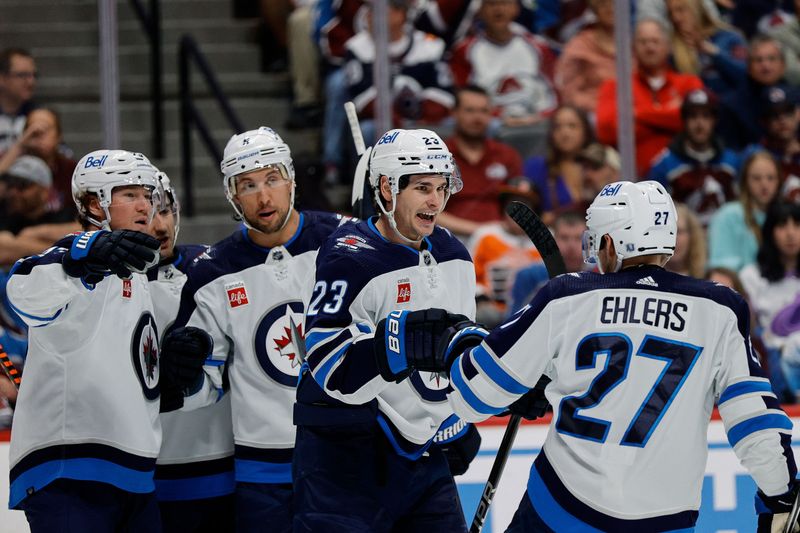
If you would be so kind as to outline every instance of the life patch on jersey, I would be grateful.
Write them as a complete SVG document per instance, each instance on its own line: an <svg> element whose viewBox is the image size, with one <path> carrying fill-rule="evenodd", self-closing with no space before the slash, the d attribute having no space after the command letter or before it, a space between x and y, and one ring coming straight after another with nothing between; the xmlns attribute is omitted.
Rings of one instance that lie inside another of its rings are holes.
<svg viewBox="0 0 800 533"><path fill-rule="evenodd" d="M159 336L155 320L152 314L145 312L140 318L135 328L132 339L131 352L133 363L145 397L149 400L156 400L159 396L159 346L158 342Z"/></svg>
<svg viewBox="0 0 800 533"><path fill-rule="evenodd" d="M411 299L411 285L410 280L406 279L398 280L397 287L397 296L396 303L408 303Z"/></svg>
<svg viewBox="0 0 800 533"><path fill-rule="evenodd" d="M234 308L249 304L249 302L244 281L239 281L237 282L229 283L224 286L227 296L229 307Z"/></svg>
<svg viewBox="0 0 800 533"><path fill-rule="evenodd" d="M132 299L132 283L130 279L122 279L122 297L128 299Z"/></svg>
<svg viewBox="0 0 800 533"><path fill-rule="evenodd" d="M342 248L354 251L358 251L362 249L374 250L375 248L370 245L363 237L357 235L349 234L349 235L338 237L334 246L334 248Z"/></svg>
<svg viewBox="0 0 800 533"><path fill-rule="evenodd" d="M301 363L292 339L290 317L298 327L303 340L305 336L303 328L304 314L304 308L302 302L298 301L281 302L265 313L257 325L254 340L254 351L259 364L269 377L278 383L292 388L296 387Z"/></svg>

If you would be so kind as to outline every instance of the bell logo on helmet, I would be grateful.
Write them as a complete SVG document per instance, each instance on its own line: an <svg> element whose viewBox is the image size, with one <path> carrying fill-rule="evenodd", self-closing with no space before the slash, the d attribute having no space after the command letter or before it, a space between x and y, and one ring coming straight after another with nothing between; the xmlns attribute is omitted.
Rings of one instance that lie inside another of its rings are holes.
<svg viewBox="0 0 800 533"><path fill-rule="evenodd" d="M377 145L388 144L393 143L396 139L398 137L399 131L395 131L394 133L388 133L384 134L378 142Z"/></svg>
<svg viewBox="0 0 800 533"><path fill-rule="evenodd" d="M95 158L91 156L88 156L84 164L84 168L101 168L104 164L108 157L108 155L104 155L103 157L99 158Z"/></svg>
<svg viewBox="0 0 800 533"><path fill-rule="evenodd" d="M617 184L611 184L607 185L603 188L599 194L599 197L610 196L615 196L620 189L623 184L619 183Z"/></svg>

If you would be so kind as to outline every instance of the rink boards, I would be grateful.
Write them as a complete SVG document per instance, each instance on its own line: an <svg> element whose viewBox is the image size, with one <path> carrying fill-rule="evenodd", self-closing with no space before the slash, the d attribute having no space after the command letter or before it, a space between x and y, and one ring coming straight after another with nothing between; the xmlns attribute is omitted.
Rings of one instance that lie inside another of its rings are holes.
<svg viewBox="0 0 800 533"><path fill-rule="evenodd" d="M715 415L708 432L709 453L702 495L702 504L697 532L742 533L755 531L755 517L753 507L754 484L738 462L734 453L727 441L721 421ZM513 515L524 492L531 463L540 449L548 428L549 418L539 423L525 423L520 429L489 515L484 531L494 533L503 531ZM467 520L471 521L472 517L504 432L506 419L500 418L479 426L483 440L480 452L467 473L457 479ZM4 533L19 533L28 531L23 513L4 509L8 498L8 432L0 431L0 529ZM795 424L795 455L800 457L800 408L789 407L787 411Z"/></svg>

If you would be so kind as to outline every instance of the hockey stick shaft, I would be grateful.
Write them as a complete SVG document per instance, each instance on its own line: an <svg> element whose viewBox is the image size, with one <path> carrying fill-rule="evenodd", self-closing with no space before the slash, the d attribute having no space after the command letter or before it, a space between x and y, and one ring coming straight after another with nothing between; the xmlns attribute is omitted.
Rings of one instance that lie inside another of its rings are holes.
<svg viewBox="0 0 800 533"><path fill-rule="evenodd" d="M566 267L557 245L549 229L530 208L519 202L511 202L505 210L508 214L526 234L540 253L550 278L557 276L566 272ZM503 472L522 418L517 415L512 415L507 426L493 465L485 486L474 518L470 528L470 533L480 533L483 527L499 481Z"/></svg>
<svg viewBox="0 0 800 533"><path fill-rule="evenodd" d="M366 147L361 130L356 109L354 104L351 100L344 104L346 114L357 155L360 156L365 152Z"/></svg>
<svg viewBox="0 0 800 533"><path fill-rule="evenodd" d="M793 506L786 523L784 528L783 533L791 533L794 529L800 515L800 491L798 491L794 501Z"/></svg>
<svg viewBox="0 0 800 533"><path fill-rule="evenodd" d="M2 346L0 344L0 367L18 391L20 384L20 373L11 361L9 357Z"/></svg>

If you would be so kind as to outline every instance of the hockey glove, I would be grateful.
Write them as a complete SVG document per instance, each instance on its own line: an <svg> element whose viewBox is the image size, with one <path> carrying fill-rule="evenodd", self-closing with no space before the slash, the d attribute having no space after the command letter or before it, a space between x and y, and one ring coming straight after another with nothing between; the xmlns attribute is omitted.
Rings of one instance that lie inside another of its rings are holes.
<svg viewBox="0 0 800 533"><path fill-rule="evenodd" d="M465 316L449 313L442 309L428 309L415 311L394 311L378 323L375 334L374 351L379 372L386 381L402 382L413 370L437 372L449 370L445 360L441 358L444 354L437 349L444 334L453 326L460 323L472 324Z"/></svg>
<svg viewBox="0 0 800 533"><path fill-rule="evenodd" d="M101 230L82 233L76 236L68 253L63 256L62 263L63 269L70 276L82 279L88 283L97 283L107 275L114 274L121 278L129 278L133 272L144 272L158 262L160 243L157 239L141 232L129 230L119 230L111 231Z"/></svg>
<svg viewBox="0 0 800 533"><path fill-rule="evenodd" d="M505 416L511 414L517 415L527 420L534 420L545 415L549 406L549 404L545 396L545 389L552 379L543 375L534 387L509 406L507 411L499 416Z"/></svg>
<svg viewBox="0 0 800 533"><path fill-rule="evenodd" d="M797 494L800 489L800 480L794 480L790 490L783 494L776 496L767 496L759 489L756 494L756 510L758 513L758 524L757 533L783 533L793 507ZM792 533L796 533L800 532L800 526L796 521L792 529Z"/></svg>
<svg viewBox="0 0 800 533"><path fill-rule="evenodd" d="M174 329L167 333L163 341L161 351L161 372L167 386L174 386L182 390L190 387L196 384L201 375L203 365L213 350L213 340L207 332L195 327L188 326Z"/></svg>
<svg viewBox="0 0 800 533"><path fill-rule="evenodd" d="M472 424L467 424L467 430L463 435L451 440L439 443L434 439L434 444L441 449L447 460L450 471L453 476L465 474L471 462L476 456L479 450L481 442L481 437L476 427Z"/></svg>

